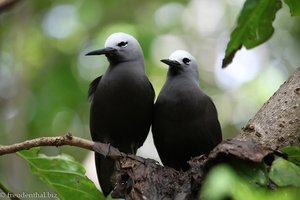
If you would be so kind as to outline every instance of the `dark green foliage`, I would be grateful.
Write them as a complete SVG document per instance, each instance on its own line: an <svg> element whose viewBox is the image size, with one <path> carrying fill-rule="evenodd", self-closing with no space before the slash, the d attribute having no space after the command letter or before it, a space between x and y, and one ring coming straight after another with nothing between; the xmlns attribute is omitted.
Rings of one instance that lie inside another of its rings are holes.
<svg viewBox="0 0 300 200"><path fill-rule="evenodd" d="M294 16L300 16L300 1L298 0L284 0L285 3L289 6L291 15Z"/></svg>
<svg viewBox="0 0 300 200"><path fill-rule="evenodd" d="M222 67L224 68L231 63L234 57L236 52L243 47L248 49L253 48L267 41L272 35L274 31L272 24L275 18L277 12L282 6L282 2L279 0L246 0L246 1L240 13L235 29L233 30L225 52L225 56L223 60ZM285 0L284 2L289 6L290 10L292 16L300 16L300 0Z"/></svg>
<svg viewBox="0 0 300 200"><path fill-rule="evenodd" d="M232 62L232 60L236 52L243 46L248 49L252 48L261 44L270 38L274 31L272 23L275 18L275 14L281 7L281 0L247 0L244 5L239 17L236 27L231 34L231 37L227 47L223 61L222 67L225 67Z"/></svg>
<svg viewBox="0 0 300 200"><path fill-rule="evenodd" d="M280 150L283 151L283 152L288 154L288 161L289 161L297 165L298 166L300 166L300 148L291 146L289 147L285 147Z"/></svg>

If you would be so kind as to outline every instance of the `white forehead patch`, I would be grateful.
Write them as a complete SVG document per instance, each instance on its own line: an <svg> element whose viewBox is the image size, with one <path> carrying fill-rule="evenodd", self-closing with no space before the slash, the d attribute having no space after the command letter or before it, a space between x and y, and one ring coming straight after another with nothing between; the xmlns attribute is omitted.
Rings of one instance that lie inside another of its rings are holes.
<svg viewBox="0 0 300 200"><path fill-rule="evenodd" d="M114 33L109 36L105 42L105 47L113 47L117 45L117 44L121 42L125 42L136 43L136 39L132 36L128 34L120 32L116 32L118 33Z"/></svg>
<svg viewBox="0 0 300 200"><path fill-rule="evenodd" d="M195 59L191 54L186 51L182 50L177 50L173 52L169 57L170 60L175 60L181 63L182 63L182 59L185 58L189 58L190 60L194 60L195 62Z"/></svg>

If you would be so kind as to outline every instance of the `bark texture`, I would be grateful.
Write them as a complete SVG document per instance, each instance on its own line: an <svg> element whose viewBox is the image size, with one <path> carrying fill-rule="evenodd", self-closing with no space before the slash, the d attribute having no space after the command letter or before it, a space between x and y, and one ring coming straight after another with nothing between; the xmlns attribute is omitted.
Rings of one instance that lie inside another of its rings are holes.
<svg viewBox="0 0 300 200"><path fill-rule="evenodd" d="M281 147L292 145L296 146L300 146L300 68L298 68L290 77L274 94L262 107L252 119L242 129L240 133L236 139L247 140L251 139L261 144L265 147L267 147L275 150Z"/></svg>

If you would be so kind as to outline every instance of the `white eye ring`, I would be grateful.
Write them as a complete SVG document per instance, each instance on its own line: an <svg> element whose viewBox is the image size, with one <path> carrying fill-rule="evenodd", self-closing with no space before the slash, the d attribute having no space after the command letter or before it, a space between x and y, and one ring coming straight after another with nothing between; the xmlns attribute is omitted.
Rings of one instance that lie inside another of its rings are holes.
<svg viewBox="0 0 300 200"><path fill-rule="evenodd" d="M186 57L182 59L182 62L187 65L189 65L191 61L189 58Z"/></svg>
<svg viewBox="0 0 300 200"><path fill-rule="evenodd" d="M123 47L123 48L127 46L128 44L128 42L127 41L123 41L119 43L118 44L119 47Z"/></svg>

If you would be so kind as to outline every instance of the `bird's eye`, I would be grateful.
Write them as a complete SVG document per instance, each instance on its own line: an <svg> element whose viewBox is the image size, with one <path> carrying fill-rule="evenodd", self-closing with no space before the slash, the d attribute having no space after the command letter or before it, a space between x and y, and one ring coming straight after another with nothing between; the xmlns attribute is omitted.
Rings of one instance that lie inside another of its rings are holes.
<svg viewBox="0 0 300 200"><path fill-rule="evenodd" d="M123 41L117 44L119 45L117 46L121 47L125 47L129 44L128 43L127 41Z"/></svg>
<svg viewBox="0 0 300 200"><path fill-rule="evenodd" d="M182 60L184 64L189 65L191 61L189 58L183 58L183 60Z"/></svg>

